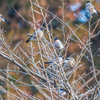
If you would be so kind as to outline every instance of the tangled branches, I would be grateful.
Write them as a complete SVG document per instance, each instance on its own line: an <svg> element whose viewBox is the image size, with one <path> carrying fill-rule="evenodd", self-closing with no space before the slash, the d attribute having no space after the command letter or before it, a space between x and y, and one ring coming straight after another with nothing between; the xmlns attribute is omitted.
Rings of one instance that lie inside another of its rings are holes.
<svg viewBox="0 0 100 100"><path fill-rule="evenodd" d="M32 13L31 16L33 20L33 23L27 21L16 11L22 19L26 22L31 25L36 33L35 32L37 39L35 42L36 46L35 48L33 42L30 42L28 47L26 48L28 49L22 49L20 45L22 41L18 42L13 49L11 48L10 43L8 43L4 34L5 33L1 28L0 33L0 38L1 42L0 47L0 56L14 64L14 69L10 71L9 65L8 63L7 69L0 69L0 72L4 75L0 75L0 80L3 82L1 83L6 84L7 91L4 86L0 86L0 90L7 95L8 98L19 99L23 100L24 99L40 99L35 96L36 95L33 96L21 90L18 86L24 87L30 87L34 86L39 92L41 94L42 94L43 99L58 100L56 99L63 100L72 100L70 99L77 100L83 100L88 99L95 100L99 100L100 96L100 84L99 80L100 76L100 71L95 67L94 58L97 53L98 53L99 49L93 54L91 46L92 44L91 39L94 38L100 34L100 32L94 33L99 23L99 19L91 25L91 19L80 25L77 25L77 28L74 30L70 27L69 22L66 22L64 16L64 11L65 5L64 0L62 0L62 18L59 17L48 10L40 6L38 0L34 2L30 0ZM80 75L77 74L78 70L86 63L81 61L83 57L90 63L89 68L90 71L88 73L84 72ZM62 45L63 45L63 49L57 49L54 44L54 38L59 37L58 35L63 36L63 40ZM72 45L71 41L75 42L80 50L80 52L76 52L68 56L68 51L71 45ZM88 38L85 39L84 43L77 34L77 29L85 30L88 34ZM53 33L52 22L55 18L61 26L61 28L57 28L56 30L60 33L54 36ZM36 30L37 30L37 25L39 29L40 27L45 30L44 31L43 36L41 39L38 38ZM10 72L21 75L20 76L19 80L12 77L11 78ZM35 17L35 13L40 15L43 17L42 18L36 21ZM30 78L30 82L26 82L23 79L24 76L29 76ZM87 22L88 24L88 29L83 28L82 26L86 24ZM48 16L52 16L52 18L48 23L47 21ZM37 23L42 20L43 23L44 24L41 25ZM91 32L91 28L95 23L96 25ZM70 34L65 35L68 29L70 33ZM35 8L36 6L39 10L38 12ZM10 91L11 88L14 92L14 93ZM17 52L17 50L21 52L21 54ZM0 95L1 97L2 99L2 95ZM38 58L38 60L35 59ZM45 28L44 25L45 23ZM48 27L50 26L51 28ZM73 62L72 61L73 58Z"/></svg>

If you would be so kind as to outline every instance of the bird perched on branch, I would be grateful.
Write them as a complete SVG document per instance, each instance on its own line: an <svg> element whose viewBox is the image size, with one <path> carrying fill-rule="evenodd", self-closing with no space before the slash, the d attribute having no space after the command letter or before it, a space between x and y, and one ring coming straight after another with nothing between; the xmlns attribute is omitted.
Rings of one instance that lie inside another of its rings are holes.
<svg viewBox="0 0 100 100"><path fill-rule="evenodd" d="M4 21L5 22L8 24L10 24L0 13L0 22Z"/></svg>
<svg viewBox="0 0 100 100"><path fill-rule="evenodd" d="M64 63L64 66L67 66L72 68L75 64L75 61L73 57L69 57L65 58L65 59L63 63Z"/></svg>
<svg viewBox="0 0 100 100"><path fill-rule="evenodd" d="M73 57L69 57L65 58L65 60L61 57L59 57L59 59L57 62L56 60L57 64L59 60L59 63L62 64L62 62L64 66L67 66L72 68L74 66L75 62L74 58ZM54 61L49 61L51 62L45 62L45 64L50 64L54 63Z"/></svg>
<svg viewBox="0 0 100 100"><path fill-rule="evenodd" d="M61 41L57 38L55 38L54 41L54 47L58 49L59 50L63 49L64 47Z"/></svg>
<svg viewBox="0 0 100 100"><path fill-rule="evenodd" d="M31 40L37 40L37 36L39 40L40 39L43 37L43 31L45 31L41 28L40 28L38 29L37 29L35 33L34 32L32 36L31 34L31 37L25 42L27 43ZM37 34L37 35L36 36L36 34Z"/></svg>
<svg viewBox="0 0 100 100"><path fill-rule="evenodd" d="M58 62L61 64L62 64L63 58L61 56L57 59L56 57L56 61L55 62L59 63ZM49 61L51 62L45 62L45 64L50 64L54 63L54 61Z"/></svg>
<svg viewBox="0 0 100 100"><path fill-rule="evenodd" d="M92 5L90 1L87 1L86 4L86 10L87 12L92 14L95 13L99 15L100 15L100 14L95 8L93 5L93 3Z"/></svg>
<svg viewBox="0 0 100 100"><path fill-rule="evenodd" d="M69 92L64 89L60 89L60 95L65 96L66 94L70 94L71 95Z"/></svg>

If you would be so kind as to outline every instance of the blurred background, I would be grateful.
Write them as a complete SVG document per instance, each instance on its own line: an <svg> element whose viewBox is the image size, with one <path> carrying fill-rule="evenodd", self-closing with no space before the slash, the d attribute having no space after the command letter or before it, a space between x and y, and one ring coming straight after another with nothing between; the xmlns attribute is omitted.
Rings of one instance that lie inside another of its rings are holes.
<svg viewBox="0 0 100 100"><path fill-rule="evenodd" d="M22 43L20 44L23 50L27 52L26 48L28 48L29 43L27 44L24 42L30 37L26 34L29 33L33 34L34 32L34 31L33 27L26 22L14 11L12 7L14 7L20 15L22 15L27 21L32 22L33 20L31 16L30 1L28 0L0 0L0 12L5 18L7 20L10 22L10 25L6 25L8 24L2 22L1 27L3 29L7 31L4 34L6 38L6 42L10 43L10 41L12 50L17 43L18 42L22 41ZM79 25L85 22L89 17L88 13L87 15L85 9L85 4L86 0L64 0L65 4L65 8L64 6L65 11L64 13L65 17L66 18L64 18L66 22L69 22L69 26L74 30L78 27L76 26ZM62 18L62 11L60 7L62 4L61 0L39 0L40 5L45 8L47 9L47 7L49 11L61 18ZM58 26L60 29L62 26L58 21L54 19L51 24L52 24L53 29L53 33L52 33L54 36L58 34L59 34L58 38L63 42L63 37L62 33L58 30L57 31ZM81 49L79 49L79 47L77 43L72 40L69 42L72 43L68 50L68 54L67 56L71 55L75 53L78 55L80 53ZM88 73L90 69L89 68L91 65L87 59L83 57L82 62L85 63L78 71L77 74L79 75L83 73L84 71L87 73ZM93 54L95 53L100 46L100 35L92 39L93 44L92 45ZM81 28L79 28L76 32L76 33L83 42L88 38L88 32L87 32ZM1 69L5 69L9 63L10 70L11 69L13 69L15 65L14 65L6 60L4 58L0 57L0 67ZM38 98L40 95L37 90L33 87L19 87L23 90L27 92L32 95L34 95L35 94ZM100 60L99 55L96 55L94 58L94 63L95 61L96 68L100 70ZM98 11L100 12L100 0L95 0L92 2L97 10ZM91 24L99 19L100 17L99 15L93 14L93 17L91 21ZM30 76L23 76L23 78L27 83L29 82L30 84ZM65 26L66 33L65 37L66 39L67 35L71 33L69 29L66 27ZM37 20L41 19L41 15L37 14L35 14L35 16L36 20ZM12 73L10 73L12 76L13 77L16 79L20 76L20 74L16 75ZM99 22L98 26L95 31L94 34L98 32L100 29L100 24ZM52 17L49 13L48 15L47 22L49 22L52 18ZM88 31L88 23L87 23L82 26L82 27L87 29ZM91 31L92 31L96 24L95 24L91 27ZM36 47L38 46L33 41L33 45ZM23 56L24 56L20 50L18 50L19 53ZM39 21L38 24L42 24L42 21ZM85 18L84 18L80 15L82 14ZM38 8L34 8L37 10L38 10ZM36 27L38 28L39 26L37 25ZM38 50L38 48L34 49L37 50ZM76 59L76 56L73 57ZM4 97L5 98L6 98L5 94ZM27 58L24 59L28 60ZM35 0L32 1L35 2ZM45 28L45 25L44 26Z"/></svg>

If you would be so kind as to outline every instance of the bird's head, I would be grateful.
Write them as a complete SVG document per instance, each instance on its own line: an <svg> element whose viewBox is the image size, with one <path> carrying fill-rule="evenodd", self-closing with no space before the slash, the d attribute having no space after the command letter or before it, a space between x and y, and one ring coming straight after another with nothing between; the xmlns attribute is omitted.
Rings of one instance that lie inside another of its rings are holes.
<svg viewBox="0 0 100 100"><path fill-rule="evenodd" d="M90 2L91 1L87 1L86 4L89 4Z"/></svg>
<svg viewBox="0 0 100 100"><path fill-rule="evenodd" d="M56 41L60 39L56 38L55 37L54 42L58 42Z"/></svg>
<svg viewBox="0 0 100 100"><path fill-rule="evenodd" d="M41 28L40 29L41 31L45 31Z"/></svg>

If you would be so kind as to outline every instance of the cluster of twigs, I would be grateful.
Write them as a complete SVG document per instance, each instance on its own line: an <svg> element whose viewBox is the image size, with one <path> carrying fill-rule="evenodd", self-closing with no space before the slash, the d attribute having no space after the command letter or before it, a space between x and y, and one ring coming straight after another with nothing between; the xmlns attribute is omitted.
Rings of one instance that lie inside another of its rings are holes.
<svg viewBox="0 0 100 100"><path fill-rule="evenodd" d="M14 70L10 70L9 66L8 64L7 69L0 69L0 72L4 75L0 75L1 84L6 84L6 88L0 85L0 89L3 93L7 94L7 98L18 99L24 100L25 99L31 99L35 100L40 99L35 97L35 95L31 95L21 90L18 86L24 87L24 86L28 87L32 87L33 86L42 94L44 99L57 100L57 99L62 100L60 99L69 100L99 100L100 98L100 83L98 78L97 78L100 74L99 70L95 68L94 61L94 56L98 53L99 49L93 54L91 47L91 39L94 38L100 34L100 32L94 34L94 32L98 25L100 19L99 19L91 25L91 20L87 20L88 26L89 24L89 28L88 30L83 28L82 25L86 24L84 23L78 26L77 24L77 30L73 30L70 26L69 23L64 20L64 11L65 5L64 0L62 0L62 8L61 6L62 12L62 18L56 17L58 16L53 14L53 13L42 7L40 5L38 1L33 2L30 0L31 6L33 23L27 21L18 13L22 18L25 21L31 25L34 29L36 32L36 25L43 28L45 30L43 38L41 40L37 39L37 43L38 51L35 51L35 47L31 41L30 44L27 49L22 49L20 45L23 42L18 42L14 48L12 50L9 43L6 41L6 37L4 36L4 32L1 28L0 33L0 38L1 42L0 47L0 54L3 58L8 60L18 67L18 68L14 68ZM68 49L70 46L70 40L72 40L77 43L80 49L79 55L77 55L77 59L75 60L75 64L72 69L67 66L64 67L62 63L61 65L58 60L57 60L59 56L63 56L65 58L67 55ZM57 29L62 33L63 37L63 39L64 49L60 51L57 51L54 46L54 40L53 42L54 37L52 33L53 32L51 22L55 19L62 25L62 29ZM85 57L91 64L90 68L90 72L87 73L85 72L76 79L75 78L76 73L79 68L84 64L80 63L83 57ZM88 32L88 40L87 38L84 44L81 39L76 35L76 31L80 28ZM11 77L10 72L12 72L16 74L21 74L20 78L18 80ZM26 62L20 54L16 53L16 49L20 50L25 56L28 60ZM24 82L22 76L30 76L31 78L30 82ZM35 19L35 13L42 15L42 19L41 19L37 21ZM52 15L53 19L52 18L48 24L46 20L48 16L48 15ZM66 27L69 29L71 34L67 35L67 39L65 36L66 31ZM45 61L54 61L54 63L49 65L45 65ZM41 20L45 23L45 27L37 23ZM92 33L90 30L91 28L95 23L96 25L92 31ZM38 55L39 57L38 61L34 61ZM40 11L34 10L36 6ZM3 100L3 98L1 94L0 96L1 100ZM48 25L51 25L51 29L49 29ZM19 68L24 70L25 71L20 71ZM14 92L10 91L10 89L14 90ZM89 57L85 54L88 53ZM31 67L28 67L29 63ZM47 35L48 39L45 36ZM16 85L16 83L18 84L20 85ZM63 92L60 91L62 90Z"/></svg>

